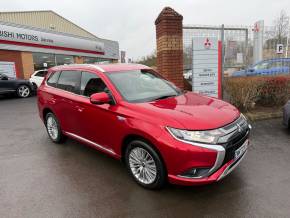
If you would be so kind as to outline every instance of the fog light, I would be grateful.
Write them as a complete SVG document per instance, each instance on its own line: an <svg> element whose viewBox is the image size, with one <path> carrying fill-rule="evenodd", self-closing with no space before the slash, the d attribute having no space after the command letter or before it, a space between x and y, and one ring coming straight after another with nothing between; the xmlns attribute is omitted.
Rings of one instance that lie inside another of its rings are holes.
<svg viewBox="0 0 290 218"><path fill-rule="evenodd" d="M185 172L180 175L181 177L194 178L199 178L204 176L209 172L210 168L193 168Z"/></svg>

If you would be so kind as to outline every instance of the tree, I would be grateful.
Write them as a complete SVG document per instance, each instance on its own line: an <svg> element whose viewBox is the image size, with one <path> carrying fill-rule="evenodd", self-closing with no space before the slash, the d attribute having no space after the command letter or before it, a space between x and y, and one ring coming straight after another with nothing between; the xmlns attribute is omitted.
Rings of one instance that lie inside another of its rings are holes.
<svg viewBox="0 0 290 218"><path fill-rule="evenodd" d="M281 10L279 17L277 17L274 21L274 32L275 36L274 37L277 41L278 43L282 43L286 40L289 29L289 18L284 10Z"/></svg>
<svg viewBox="0 0 290 218"><path fill-rule="evenodd" d="M156 66L156 52L155 50L152 54L145 56L142 57L141 60L137 61L137 63L152 67L152 66Z"/></svg>

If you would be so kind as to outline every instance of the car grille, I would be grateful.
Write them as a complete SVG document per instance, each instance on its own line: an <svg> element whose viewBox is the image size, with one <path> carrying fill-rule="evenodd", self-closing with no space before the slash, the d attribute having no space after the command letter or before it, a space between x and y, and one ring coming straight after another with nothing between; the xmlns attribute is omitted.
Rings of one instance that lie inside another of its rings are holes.
<svg viewBox="0 0 290 218"><path fill-rule="evenodd" d="M222 145L225 149L226 153L225 152L225 157L223 163L224 164L228 162L233 159L234 159L235 153L236 150L242 146L247 139L249 135L250 129L249 129L247 121L241 117L240 116L237 120L230 124L222 128L227 131L231 131L230 135L231 135L227 142L222 144Z"/></svg>
<svg viewBox="0 0 290 218"><path fill-rule="evenodd" d="M245 141L247 140L249 132L249 130L239 134L233 139L229 142L225 144L224 145L226 151L225 156L223 163L224 164L233 159L234 159L235 151L242 146Z"/></svg>

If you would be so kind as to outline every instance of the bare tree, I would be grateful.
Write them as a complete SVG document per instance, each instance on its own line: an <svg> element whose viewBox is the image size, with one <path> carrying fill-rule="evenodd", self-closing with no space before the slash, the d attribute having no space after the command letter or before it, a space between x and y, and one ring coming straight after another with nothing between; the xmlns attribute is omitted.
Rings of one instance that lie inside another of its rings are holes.
<svg viewBox="0 0 290 218"><path fill-rule="evenodd" d="M280 14L279 15L274 21L274 29L275 37L278 43L283 43L286 39L289 27L289 18L284 10L281 10Z"/></svg>

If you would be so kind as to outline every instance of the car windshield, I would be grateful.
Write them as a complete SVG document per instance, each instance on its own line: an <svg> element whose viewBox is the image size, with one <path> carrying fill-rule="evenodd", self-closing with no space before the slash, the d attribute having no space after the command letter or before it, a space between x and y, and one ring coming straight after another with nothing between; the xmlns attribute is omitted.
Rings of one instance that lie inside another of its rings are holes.
<svg viewBox="0 0 290 218"><path fill-rule="evenodd" d="M258 70L267 69L269 65L269 63L267 62L264 62L256 64L253 68L256 70Z"/></svg>
<svg viewBox="0 0 290 218"><path fill-rule="evenodd" d="M151 70L134 70L132 71L108 72L106 74L125 100L129 102L145 102L157 100L179 95L182 93L177 87L170 82L162 78Z"/></svg>

